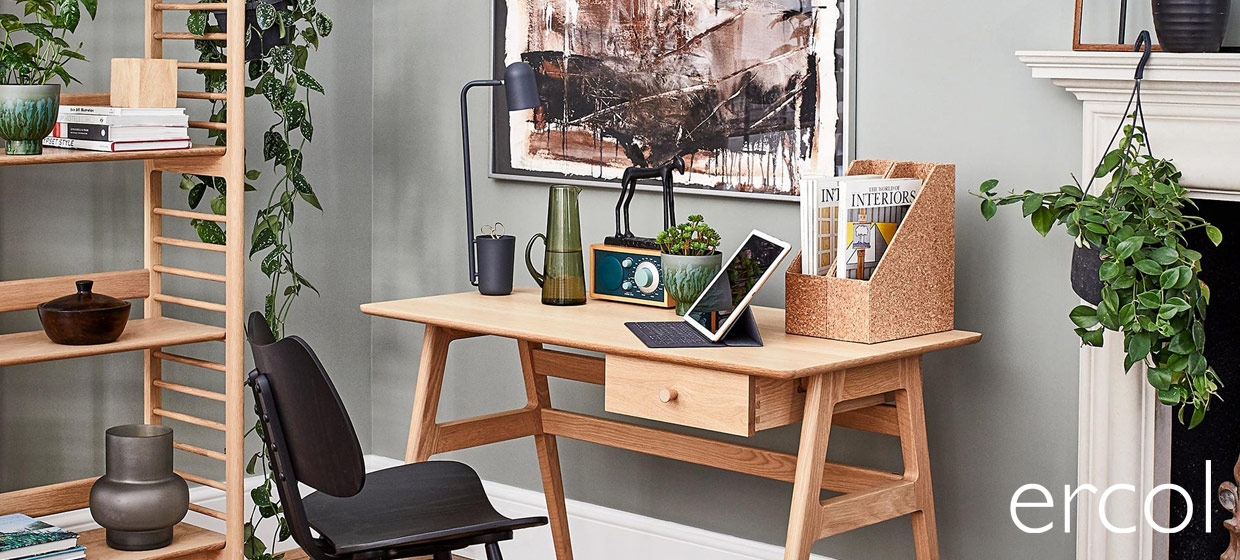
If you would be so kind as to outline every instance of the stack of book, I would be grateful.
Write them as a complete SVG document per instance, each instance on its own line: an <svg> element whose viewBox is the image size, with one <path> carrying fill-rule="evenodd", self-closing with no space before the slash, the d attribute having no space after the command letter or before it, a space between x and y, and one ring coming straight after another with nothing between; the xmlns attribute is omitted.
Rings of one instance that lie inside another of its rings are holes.
<svg viewBox="0 0 1240 560"><path fill-rule="evenodd" d="M85 548L78 545L78 535L21 514L0 516L0 560L78 560L86 558Z"/></svg>
<svg viewBox="0 0 1240 560"><path fill-rule="evenodd" d="M184 108L128 108L85 106L61 106L58 122L51 136L44 140L44 145L49 147L108 152L123 152L184 149L192 147L188 132L189 118Z"/></svg>

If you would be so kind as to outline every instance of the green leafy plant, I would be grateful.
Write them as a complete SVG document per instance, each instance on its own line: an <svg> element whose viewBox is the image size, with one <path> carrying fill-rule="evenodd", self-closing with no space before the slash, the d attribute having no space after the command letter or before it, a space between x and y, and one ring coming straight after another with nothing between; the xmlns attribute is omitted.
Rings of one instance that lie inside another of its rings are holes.
<svg viewBox="0 0 1240 560"><path fill-rule="evenodd" d="M297 207L305 203L322 212L322 206L303 168L305 152L315 133L311 102L312 94L325 94L324 86L306 69L312 52L318 51L321 39L330 35L333 25L331 18L317 9L315 0L290 0L283 4L258 3L255 10L255 21L248 24L245 42L259 41L264 31L277 27L286 43L269 47L258 60L249 61L246 97L262 96L275 118L264 134L263 157L272 167L275 177L271 184L265 206L256 215L250 239L250 258L262 254L261 269L269 279L269 291L265 298L264 315L273 332L280 338L296 298L306 289L319 292L295 267L293 224ZM266 447L260 447L246 465L247 474L263 474L264 482L250 492L254 506L245 525L243 555L250 560L280 560L284 554L271 554L274 544L288 540L291 535L274 487ZM180 185L187 193L190 208L197 208L210 192L209 208L218 216L226 213L226 181L217 177L186 175ZM203 243L224 244L227 234L214 222L194 219L191 223ZM192 11L187 18L188 31L198 35L221 32L218 26L210 22L208 11ZM201 62L227 62L222 43L202 40L194 42ZM226 92L226 71L198 70L208 92ZM223 101L212 101L210 122L227 122L229 107ZM274 519L277 527L267 543L254 531L262 519ZM225 145L227 138L224 130L210 130L207 135L218 145ZM248 169L246 191L257 190L251 182L261 179L260 170ZM246 434L262 434L258 422ZM221 3L225 0L200 0L200 3Z"/></svg>
<svg viewBox="0 0 1240 560"><path fill-rule="evenodd" d="M687 222L672 227L658 234L656 241L664 253L688 256L703 256L716 254L721 239L718 233L704 222L703 215L692 215Z"/></svg>
<svg viewBox="0 0 1240 560"><path fill-rule="evenodd" d="M257 4L255 21L246 29L247 42L259 40L263 31L276 28L288 43L271 47L258 59L248 63L247 97L262 96L276 119L264 134L263 158L271 164L276 177L270 188L265 206L258 211L252 228L250 258L262 253L261 270L270 280L263 313L276 336L283 336L285 324L296 299L304 290L319 291L295 268L293 224L298 205L307 204L322 212L322 206L310 181L303 172L305 151L315 132L311 102L312 94L325 94L324 86L306 69L310 55L319 48L320 39L330 35L333 25L331 18L317 9L315 0L289 0L282 8L265 2ZM222 177L184 176L180 187L187 191L189 206L196 208L212 193L209 203L212 212L222 215L226 209L226 185ZM227 235L214 221L192 221L202 242L223 244ZM194 41L202 62L225 62L226 58L222 44L212 41ZM220 28L210 22L207 11L194 11L188 16L187 27L193 34L216 33ZM217 70L197 70L203 76L207 92L226 91L226 72ZM214 101L210 122L227 122L227 102ZM227 143L224 130L210 130L208 134L219 146ZM256 182L262 175L259 170L249 169L246 178ZM219 3L225 0L200 0L200 3ZM246 190L256 190L252 184L247 183Z"/></svg>
<svg viewBox="0 0 1240 560"><path fill-rule="evenodd" d="M1104 329L1123 333L1126 370L1139 362L1147 366L1147 377L1163 404L1179 407L1179 420L1193 428L1200 424L1223 382L1205 358L1205 320L1211 291L1200 278L1202 254L1190 248L1185 233L1201 229L1215 246L1222 242L1222 232L1202 218L1184 212L1196 206L1180 183L1181 174L1169 160L1155 158L1146 147L1146 132L1143 126L1126 125L1118 149L1108 152L1096 170L1095 178L1111 177L1100 194L1091 194L1076 181L1055 191L996 194L999 180L985 181L974 195L981 198L981 214L989 221L1003 205L1019 205L1037 232L1044 236L1056 225L1062 225L1080 247L1099 249L1102 261L1099 276L1103 283L1101 303L1096 307L1078 306L1069 314L1084 345L1102 347Z"/></svg>
<svg viewBox="0 0 1240 560"><path fill-rule="evenodd" d="M66 40L77 28L82 18L83 10L92 20L97 16L98 0L15 0L15 4L32 20L24 21L16 14L0 13L0 27L3 31L3 41L0 45L0 74L5 85L45 85L58 78L68 85L77 80L64 68L71 60L86 60L81 51L83 43L74 47Z"/></svg>

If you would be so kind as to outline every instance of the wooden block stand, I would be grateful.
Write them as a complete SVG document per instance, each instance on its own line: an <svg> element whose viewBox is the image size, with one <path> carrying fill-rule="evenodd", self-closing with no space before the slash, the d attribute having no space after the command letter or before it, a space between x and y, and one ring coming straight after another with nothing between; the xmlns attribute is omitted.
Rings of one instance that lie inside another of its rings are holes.
<svg viewBox="0 0 1240 560"><path fill-rule="evenodd" d="M836 278L833 269L828 276L800 275L802 255L795 257L786 276L786 332L794 334L870 344L952 330L954 326L955 220L955 166L948 164L859 160L850 165L847 175L881 175L887 178L918 178L924 181L923 190L912 206L869 281Z"/></svg>

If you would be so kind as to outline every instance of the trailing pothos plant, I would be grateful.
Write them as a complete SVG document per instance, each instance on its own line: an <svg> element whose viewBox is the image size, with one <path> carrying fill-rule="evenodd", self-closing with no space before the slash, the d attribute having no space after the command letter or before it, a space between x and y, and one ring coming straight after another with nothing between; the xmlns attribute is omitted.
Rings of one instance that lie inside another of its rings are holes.
<svg viewBox="0 0 1240 560"><path fill-rule="evenodd" d="M0 29L3 33L3 40L0 44L0 84L29 86L48 84L58 78L67 85L77 81L64 67L72 60L87 60L81 52L83 44L79 43L76 48L68 42L69 35L76 31L84 11L92 20L97 16L98 0L14 0L17 7L21 8L28 20L11 13L0 13Z"/></svg>
<svg viewBox="0 0 1240 560"><path fill-rule="evenodd" d="M319 48L320 39L330 35L333 25L331 18L317 8L315 0L270 0L256 3L254 20L247 21L246 42L260 41L264 31L279 29L280 44L264 48L259 58L248 62L247 98L263 97L275 118L264 134L263 159L271 164L275 176L270 185L265 206L257 212L250 239L250 258L262 255L261 270L269 279L269 290L265 298L264 315L274 334L281 338L295 299L306 289L319 292L295 267L293 225L297 207L305 203L322 212L322 206L303 168L305 152L315 133L311 102L313 94L325 94L323 86L307 69L310 55ZM271 554L275 544L291 537L269 469L267 449L262 447L249 460L245 470L252 475L261 471L265 481L250 492L254 503L245 525L243 555L250 560L279 560L283 554ZM190 208L196 208L209 196L210 210L220 216L226 212L226 181L217 177L185 175L180 186L187 192ZM191 223L203 243L224 244L227 233L214 222L194 219ZM200 40L194 43L200 62L226 62L227 53L219 42ZM220 32L219 26L210 22L208 11L191 11L188 17L187 30L196 35ZM226 92L226 71L200 70L207 92ZM227 122L229 107L222 101L212 101L210 122ZM276 529L268 542L254 532L262 519L275 519ZM263 173L256 169L247 169L245 191L253 191ZM226 145L227 136L224 130L208 130L208 135L218 145ZM246 435L262 430L258 422ZM200 3L222 3L226 0L200 0Z"/></svg>
<svg viewBox="0 0 1240 560"><path fill-rule="evenodd" d="M1223 382L1204 356L1206 339L1204 326L1211 289L1200 279L1202 254L1190 248L1186 233L1201 229L1215 246L1222 242L1222 232L1202 218L1185 212L1197 207L1180 184L1181 174L1169 160L1155 158L1146 147L1146 129L1135 124L1125 126L1119 148L1108 152L1094 173L1097 179L1111 176L1103 191L1095 195L1077 181L1056 191L995 194L1000 181L992 179L980 185L981 213L989 221L1003 205L1019 205L1037 232L1044 236L1056 225L1062 225L1079 247L1100 249L1101 259L1102 300L1097 307L1081 305L1069 314L1084 345L1102 347L1104 329L1123 333L1126 370L1141 362L1147 366L1147 377L1162 403L1178 408L1179 420L1192 428L1200 424Z"/></svg>

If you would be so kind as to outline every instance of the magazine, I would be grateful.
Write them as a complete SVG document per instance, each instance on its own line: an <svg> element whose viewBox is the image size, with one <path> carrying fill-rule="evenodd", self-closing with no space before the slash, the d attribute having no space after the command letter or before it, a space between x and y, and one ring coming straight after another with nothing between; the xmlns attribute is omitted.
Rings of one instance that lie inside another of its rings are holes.
<svg viewBox="0 0 1240 560"><path fill-rule="evenodd" d="M8 560L38 555L68 549L77 546L78 535L21 514L0 516L0 560Z"/></svg>
<svg viewBox="0 0 1240 560"><path fill-rule="evenodd" d="M838 261L835 272L838 278L869 280L898 229L921 190L923 182L919 179L872 179L843 181L839 183L839 218L837 226L837 249Z"/></svg>
<svg viewBox="0 0 1240 560"><path fill-rule="evenodd" d="M839 192L839 182L845 180L855 180L878 179L878 174L843 177L806 176L801 183L801 230L802 266L801 273L807 275L826 275L834 263L837 250L837 227Z"/></svg>

